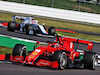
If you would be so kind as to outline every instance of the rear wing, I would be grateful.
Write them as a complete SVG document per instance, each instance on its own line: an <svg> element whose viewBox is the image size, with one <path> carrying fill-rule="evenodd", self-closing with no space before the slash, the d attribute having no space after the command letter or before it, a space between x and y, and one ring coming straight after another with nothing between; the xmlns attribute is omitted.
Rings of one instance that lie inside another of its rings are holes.
<svg viewBox="0 0 100 75"><path fill-rule="evenodd" d="M79 50L87 50L92 51L93 47L93 43L90 41L77 39L75 38L66 37L62 37L56 36L56 42L59 41L59 43L63 44L64 41L69 42L71 45L73 43L74 50L81 49ZM84 45L84 46L83 47L83 45ZM84 49L82 49L82 48L83 48Z"/></svg>
<svg viewBox="0 0 100 75"><path fill-rule="evenodd" d="M16 21L16 19L23 20L26 18L26 17L14 15L12 18L12 21Z"/></svg>
<svg viewBox="0 0 100 75"><path fill-rule="evenodd" d="M76 50L78 49L83 50L87 50L92 51L93 47L93 43L90 41L85 40L77 39L66 37L67 40L71 40L69 41L74 43L74 49Z"/></svg>
<svg viewBox="0 0 100 75"><path fill-rule="evenodd" d="M92 51L93 47L93 43L91 41L83 40L79 40L79 43L86 44L87 46L87 50L88 50Z"/></svg>
<svg viewBox="0 0 100 75"><path fill-rule="evenodd" d="M27 17L15 15L12 17L12 21L16 21L16 19L23 20L27 18ZM31 17L29 18L33 19L35 18Z"/></svg>

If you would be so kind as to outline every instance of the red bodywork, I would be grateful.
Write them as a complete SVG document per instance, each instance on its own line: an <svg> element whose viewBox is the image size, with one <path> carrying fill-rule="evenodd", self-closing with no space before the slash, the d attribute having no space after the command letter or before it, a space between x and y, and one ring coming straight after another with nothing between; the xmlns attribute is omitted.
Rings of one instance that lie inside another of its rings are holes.
<svg viewBox="0 0 100 75"><path fill-rule="evenodd" d="M51 43L49 41L48 46L42 46L37 48L29 55L25 58L25 61L24 58L21 56L16 56L12 57L12 61L17 62L28 64L40 66L46 66L54 68L58 68L59 64L58 65L58 61L54 61L47 59L41 59L43 58L39 59L40 56L49 57L49 56L54 54L55 51L61 50L65 51L67 56L68 56L68 59L71 59L73 62L75 57L79 57L80 53L75 50L74 49L74 42L76 42L86 44L88 45L87 49L91 51L93 47L93 43L90 41L83 40L79 40L67 37L62 37L64 38L58 37L57 36L55 42ZM67 53L68 52L70 53Z"/></svg>

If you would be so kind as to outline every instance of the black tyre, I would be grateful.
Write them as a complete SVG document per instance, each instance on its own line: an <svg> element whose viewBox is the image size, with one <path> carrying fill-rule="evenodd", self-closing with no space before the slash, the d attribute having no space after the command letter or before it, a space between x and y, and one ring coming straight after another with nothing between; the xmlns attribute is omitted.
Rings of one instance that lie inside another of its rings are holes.
<svg viewBox="0 0 100 75"><path fill-rule="evenodd" d="M97 68L98 62L98 55L96 53L92 52L86 52L84 56L84 68L89 69L95 70Z"/></svg>
<svg viewBox="0 0 100 75"><path fill-rule="evenodd" d="M36 35L35 31L33 30L33 26L31 25L26 25L26 34L30 35L28 34Z"/></svg>
<svg viewBox="0 0 100 75"><path fill-rule="evenodd" d="M16 28L17 23L13 21L9 21L8 24L8 28L7 26L8 31L10 31L14 32Z"/></svg>
<svg viewBox="0 0 100 75"><path fill-rule="evenodd" d="M48 34L51 35L55 35L55 31L56 32L54 27L50 27L48 30Z"/></svg>
<svg viewBox="0 0 100 75"><path fill-rule="evenodd" d="M25 60L26 57L27 51L27 50L26 46L21 44L16 44L13 50L12 56L23 56Z"/></svg>
<svg viewBox="0 0 100 75"><path fill-rule="evenodd" d="M62 70L66 68L67 62L67 57L65 52L61 51L55 51L52 57L52 61L58 61L59 67L58 68Z"/></svg>

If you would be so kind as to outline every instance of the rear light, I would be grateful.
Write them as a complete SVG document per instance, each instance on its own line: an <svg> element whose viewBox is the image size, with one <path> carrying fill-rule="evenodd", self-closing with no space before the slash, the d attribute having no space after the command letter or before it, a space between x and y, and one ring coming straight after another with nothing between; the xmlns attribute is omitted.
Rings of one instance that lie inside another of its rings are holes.
<svg viewBox="0 0 100 75"><path fill-rule="evenodd" d="M85 52L84 50L84 56L85 54L86 50Z"/></svg>

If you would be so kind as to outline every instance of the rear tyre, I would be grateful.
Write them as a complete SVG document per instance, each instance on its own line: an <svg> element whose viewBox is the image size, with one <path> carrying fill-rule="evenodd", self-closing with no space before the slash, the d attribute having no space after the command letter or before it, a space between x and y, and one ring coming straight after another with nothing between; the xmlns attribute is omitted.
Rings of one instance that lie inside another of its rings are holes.
<svg viewBox="0 0 100 75"><path fill-rule="evenodd" d="M27 50L26 46L21 44L16 44L13 50L12 56L23 56L25 60L26 57L27 51Z"/></svg>
<svg viewBox="0 0 100 75"><path fill-rule="evenodd" d="M51 35L55 35L55 31L56 32L54 27L50 27L48 30L48 34Z"/></svg>
<svg viewBox="0 0 100 75"><path fill-rule="evenodd" d="M8 28L7 26L8 31L10 31L14 32L17 24L15 23L17 22L11 21L8 22Z"/></svg>
<svg viewBox="0 0 100 75"><path fill-rule="evenodd" d="M84 68L89 69L95 70L97 68L98 62L98 55L96 53L92 52L86 52L84 56Z"/></svg>
<svg viewBox="0 0 100 75"><path fill-rule="evenodd" d="M66 68L67 62L67 57L65 52L61 51L55 51L52 57L53 62L54 61L58 61L59 66L58 69L62 70Z"/></svg>

